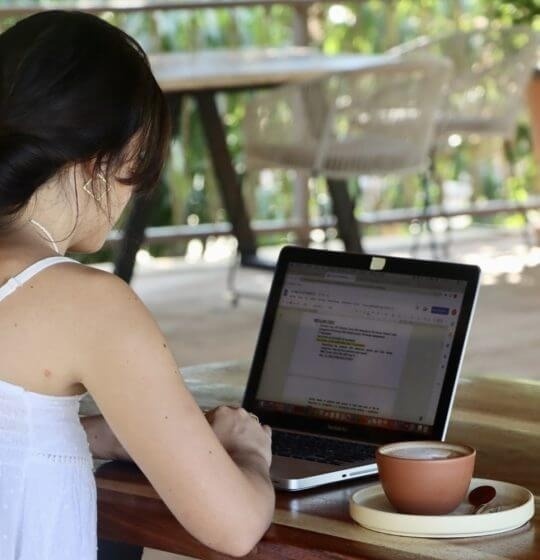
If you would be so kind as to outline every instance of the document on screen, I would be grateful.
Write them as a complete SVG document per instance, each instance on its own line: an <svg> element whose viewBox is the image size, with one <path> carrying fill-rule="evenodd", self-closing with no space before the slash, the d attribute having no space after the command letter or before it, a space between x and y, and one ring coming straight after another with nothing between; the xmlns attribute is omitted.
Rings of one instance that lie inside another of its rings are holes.
<svg viewBox="0 0 540 560"><path fill-rule="evenodd" d="M304 313L298 331L288 374L285 392L288 397L296 400L302 396L306 404L322 404L319 398L323 395L331 408L350 409L347 403L358 402L357 411L380 414L391 409L404 365L412 329L411 325L344 316ZM372 403L368 410L362 405L363 401Z"/></svg>

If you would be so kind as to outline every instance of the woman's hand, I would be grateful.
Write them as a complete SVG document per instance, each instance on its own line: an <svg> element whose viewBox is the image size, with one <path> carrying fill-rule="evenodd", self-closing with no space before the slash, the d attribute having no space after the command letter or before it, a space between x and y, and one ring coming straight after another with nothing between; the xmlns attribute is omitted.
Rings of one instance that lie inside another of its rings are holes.
<svg viewBox="0 0 540 560"><path fill-rule="evenodd" d="M243 408L234 408L226 406L221 406L206 412L206 417L219 440L230 456L234 459L242 457L257 456L263 459L266 469L270 468L272 456L271 445L271 428L260 424L256 416L248 412Z"/></svg>

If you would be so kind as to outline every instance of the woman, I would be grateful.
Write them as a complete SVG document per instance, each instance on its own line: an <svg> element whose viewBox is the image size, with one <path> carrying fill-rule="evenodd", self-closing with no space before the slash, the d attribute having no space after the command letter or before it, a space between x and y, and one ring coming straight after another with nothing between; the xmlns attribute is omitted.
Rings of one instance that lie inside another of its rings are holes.
<svg viewBox="0 0 540 560"><path fill-rule="evenodd" d="M67 251L96 252L132 195L145 195L157 181L169 141L169 124L164 97L151 73L144 53L133 39L98 18L83 13L54 11L28 17L0 35L0 552L1 560L94 560L96 556L96 497L91 457L135 460L180 523L201 542L217 550L236 556L246 554L269 526L275 497L269 477L271 431L244 410L221 407L205 418L187 389L159 328L134 292L118 278L63 257ZM78 405L83 392L89 391L104 415L78 421Z"/></svg>

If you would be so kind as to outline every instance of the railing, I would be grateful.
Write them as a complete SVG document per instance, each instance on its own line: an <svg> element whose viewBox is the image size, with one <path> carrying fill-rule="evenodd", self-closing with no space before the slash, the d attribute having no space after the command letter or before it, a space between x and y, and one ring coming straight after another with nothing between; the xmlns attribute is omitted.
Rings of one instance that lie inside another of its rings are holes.
<svg viewBox="0 0 540 560"><path fill-rule="evenodd" d="M363 213L358 226L386 225L400 223L423 222L428 219L439 217L448 219L459 216L485 216L513 212L518 213L533 210L540 210L540 196L535 196L522 203L499 200L493 200L472 204L466 208L450 210L440 206L432 206L425 212L415 209L394 209ZM204 240L212 237L232 235L231 225L227 222L210 224L184 225L150 227L146 229L146 244L161 243L172 243L192 239L199 239ZM336 226L335 217L324 217L306 222L301 219L279 220L253 220L252 225L254 233L262 235L266 234L293 233L301 235L316 229L321 229L325 230ZM107 242L107 246L115 246L121 241L122 232L114 229L109 236Z"/></svg>

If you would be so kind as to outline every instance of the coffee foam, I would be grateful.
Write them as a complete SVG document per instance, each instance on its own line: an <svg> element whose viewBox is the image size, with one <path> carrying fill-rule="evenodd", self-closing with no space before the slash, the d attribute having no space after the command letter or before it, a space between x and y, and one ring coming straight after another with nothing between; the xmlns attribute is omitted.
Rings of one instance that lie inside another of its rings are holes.
<svg viewBox="0 0 540 560"><path fill-rule="evenodd" d="M438 447L405 447L403 448L396 448L395 450L387 451L385 454L389 456L400 458L418 460L438 460L455 458L464 456L468 453L458 451L450 448Z"/></svg>

